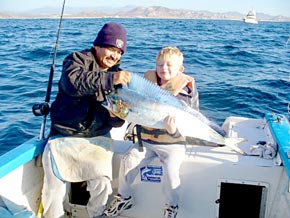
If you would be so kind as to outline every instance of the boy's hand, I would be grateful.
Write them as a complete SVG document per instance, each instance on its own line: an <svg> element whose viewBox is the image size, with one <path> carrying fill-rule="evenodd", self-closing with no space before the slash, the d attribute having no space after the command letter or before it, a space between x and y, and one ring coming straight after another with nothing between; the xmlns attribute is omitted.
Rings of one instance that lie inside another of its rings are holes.
<svg viewBox="0 0 290 218"><path fill-rule="evenodd" d="M175 117L173 116L169 116L171 115L167 116L164 120L165 128L169 134L175 134L177 130L176 124L175 121Z"/></svg>

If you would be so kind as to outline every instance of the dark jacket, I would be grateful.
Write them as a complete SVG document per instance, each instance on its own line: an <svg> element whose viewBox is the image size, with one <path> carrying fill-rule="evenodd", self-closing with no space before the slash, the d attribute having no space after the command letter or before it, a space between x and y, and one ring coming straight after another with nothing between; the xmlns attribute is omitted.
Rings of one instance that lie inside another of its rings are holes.
<svg viewBox="0 0 290 218"><path fill-rule="evenodd" d="M62 74L58 84L58 93L54 102L52 103L50 115L51 119L51 136L56 135L91 137L108 134L112 127L118 127L123 125L124 121L118 118L114 118L110 117L109 112L100 104L105 101L105 95L113 90L114 90L113 79L113 73L120 70L119 63L107 71L101 71L96 61L95 54L95 48L79 52L75 52L67 56L64 60Z"/></svg>

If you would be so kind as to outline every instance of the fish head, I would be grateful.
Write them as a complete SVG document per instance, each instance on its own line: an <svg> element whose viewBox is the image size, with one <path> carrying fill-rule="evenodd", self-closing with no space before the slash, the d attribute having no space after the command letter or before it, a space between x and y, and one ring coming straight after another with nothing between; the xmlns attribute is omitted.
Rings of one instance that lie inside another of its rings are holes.
<svg viewBox="0 0 290 218"><path fill-rule="evenodd" d="M113 92L107 95L106 96L106 101L103 103L102 104L104 107L116 116L117 116L122 119L126 119L129 113L129 108L126 102L123 101L117 93L117 91L115 92Z"/></svg>

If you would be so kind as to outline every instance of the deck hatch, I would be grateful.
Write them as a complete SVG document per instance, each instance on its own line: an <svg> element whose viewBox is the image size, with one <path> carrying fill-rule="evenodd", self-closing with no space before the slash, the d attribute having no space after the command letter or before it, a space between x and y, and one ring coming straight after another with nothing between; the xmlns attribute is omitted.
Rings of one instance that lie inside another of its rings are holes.
<svg viewBox="0 0 290 218"><path fill-rule="evenodd" d="M218 188L218 197L216 201L217 208L216 212L217 212L216 218L231 218L233 217L238 218L266 218L266 204L268 189L268 184L256 182L234 181L224 180L219 183Z"/></svg>

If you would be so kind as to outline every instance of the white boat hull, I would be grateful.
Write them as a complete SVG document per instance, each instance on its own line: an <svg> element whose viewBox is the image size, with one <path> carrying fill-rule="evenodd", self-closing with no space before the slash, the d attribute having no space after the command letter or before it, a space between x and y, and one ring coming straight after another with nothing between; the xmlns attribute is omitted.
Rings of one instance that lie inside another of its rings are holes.
<svg viewBox="0 0 290 218"><path fill-rule="evenodd" d="M16 204L26 206L29 210L36 211L38 210L40 202L40 196L42 186L43 178L43 168L35 166L35 161L34 159L19 167L4 177L0 179L0 194L6 198L12 201Z"/></svg>
<svg viewBox="0 0 290 218"><path fill-rule="evenodd" d="M279 158L273 159L266 159L255 156L243 156L233 151L226 147L217 147L190 145L186 151L186 157L180 171L182 184L180 196L180 207L178 217L183 218L193 217L200 218L227 217L226 212L233 212L245 215L242 217L249 217L254 212L250 209L252 204L261 204L259 211L259 218L281 218L290 217L290 207L289 182L288 171L279 163ZM42 167L36 166L34 158L26 163L18 167L0 178L0 195L12 201L16 204L25 206L30 210L37 214L39 206L43 175ZM160 176L161 182L145 182L140 180L140 176L138 176L133 185L136 206L124 212L120 218L130 217L135 218L162 217L164 202L164 198L162 192L162 176ZM224 126L229 136L247 138L247 141L239 145L242 150L249 152L250 146L255 144L259 141L271 141L273 138L267 126L265 129L265 121L261 119L251 119L236 117L230 117L225 121ZM113 179L112 183L115 195L118 185L118 172L120 159L125 152L130 148L132 142L124 142L122 139L124 129L115 129L112 136L116 139L114 160ZM156 157L150 164L151 167L159 168L163 166ZM262 193L255 199L256 191ZM234 213L231 217L236 217Z"/></svg>
<svg viewBox="0 0 290 218"><path fill-rule="evenodd" d="M254 24L258 24L258 21L254 19L249 19L245 18L244 21L245 23Z"/></svg>

